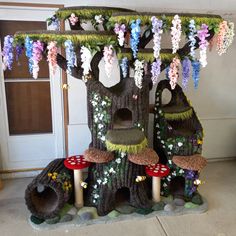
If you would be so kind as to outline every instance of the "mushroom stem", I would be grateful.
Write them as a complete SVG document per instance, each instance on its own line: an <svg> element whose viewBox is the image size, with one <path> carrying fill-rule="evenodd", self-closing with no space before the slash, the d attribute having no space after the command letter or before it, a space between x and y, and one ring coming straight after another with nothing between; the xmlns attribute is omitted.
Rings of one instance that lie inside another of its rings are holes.
<svg viewBox="0 0 236 236"><path fill-rule="evenodd" d="M75 199L75 207L79 209L80 208L82 208L84 204L83 199L83 188L80 183L81 183L82 179L82 171L80 170L74 170L74 183Z"/></svg>
<svg viewBox="0 0 236 236"><path fill-rule="evenodd" d="M160 202L161 198L160 200L160 188L161 180L160 182L161 178L159 177L153 177L152 184L152 197L154 202Z"/></svg>

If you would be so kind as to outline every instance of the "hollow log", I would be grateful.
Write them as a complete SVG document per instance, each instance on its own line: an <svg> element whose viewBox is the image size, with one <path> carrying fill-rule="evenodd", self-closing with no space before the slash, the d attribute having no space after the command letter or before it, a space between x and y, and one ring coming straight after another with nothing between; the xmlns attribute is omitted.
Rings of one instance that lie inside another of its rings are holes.
<svg viewBox="0 0 236 236"><path fill-rule="evenodd" d="M36 177L33 180L28 186L25 191L25 198L26 204L30 212L35 216L41 219L45 219L52 218L58 215L58 214L63 207L73 196L73 190L72 186L73 180L73 172L67 169L64 165L64 159L56 159L49 163L47 167Z"/></svg>

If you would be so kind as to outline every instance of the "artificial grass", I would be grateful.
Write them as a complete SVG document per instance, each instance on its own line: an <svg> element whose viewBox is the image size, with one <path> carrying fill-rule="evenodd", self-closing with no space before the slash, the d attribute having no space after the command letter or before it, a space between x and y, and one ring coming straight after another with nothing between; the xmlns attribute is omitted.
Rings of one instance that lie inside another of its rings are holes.
<svg viewBox="0 0 236 236"><path fill-rule="evenodd" d="M191 108L188 110L183 112L173 113L164 113L164 117L168 120L181 120L190 119L192 117L193 113L193 109Z"/></svg>

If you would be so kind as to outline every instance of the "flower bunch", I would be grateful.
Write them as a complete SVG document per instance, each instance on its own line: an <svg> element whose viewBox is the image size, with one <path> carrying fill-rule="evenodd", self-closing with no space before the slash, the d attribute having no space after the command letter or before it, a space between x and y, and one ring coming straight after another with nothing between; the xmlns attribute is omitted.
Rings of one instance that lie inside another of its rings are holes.
<svg viewBox="0 0 236 236"><path fill-rule="evenodd" d="M133 54L133 57L136 58L137 56L138 49L138 45L140 40L141 29L140 27L141 21L142 20L138 19L137 20L132 22L131 25L131 31L130 46L132 50Z"/></svg>
<svg viewBox="0 0 236 236"><path fill-rule="evenodd" d="M104 19L102 15L95 15L95 17L94 18L97 24L102 24L104 21Z"/></svg>
<svg viewBox="0 0 236 236"><path fill-rule="evenodd" d="M161 48L161 36L163 32L162 27L163 23L162 20L158 20L155 16L152 16L151 20L152 24L153 40L154 45L153 47L154 53L154 57L157 59L159 57Z"/></svg>
<svg viewBox="0 0 236 236"><path fill-rule="evenodd" d="M200 76L200 62L198 61L192 61L192 75L194 83L194 88L197 89L198 87Z"/></svg>
<svg viewBox="0 0 236 236"><path fill-rule="evenodd" d="M171 34L172 48L172 52L173 54L176 53L179 48L179 44L181 39L181 20L179 16L177 15L175 15L172 21Z"/></svg>
<svg viewBox="0 0 236 236"><path fill-rule="evenodd" d="M76 24L79 20L79 18L73 13L71 13L71 16L69 18L70 24L74 26L75 24L76 26Z"/></svg>
<svg viewBox="0 0 236 236"><path fill-rule="evenodd" d="M125 57L123 58L122 59L120 65L120 66L122 73L123 78L126 78L128 74L128 67L129 69L128 64L128 59L129 58Z"/></svg>
<svg viewBox="0 0 236 236"><path fill-rule="evenodd" d="M194 61L195 58L195 51L196 39L195 37L197 36L197 32L196 28L195 21L193 18L191 21L190 19L189 27L189 31L188 38L190 42L190 51L189 55L191 56Z"/></svg>
<svg viewBox="0 0 236 236"><path fill-rule="evenodd" d="M139 88L141 89L142 88L142 84L144 69L144 60L140 61L137 58L134 63L135 69L134 75L135 85Z"/></svg>
<svg viewBox="0 0 236 236"><path fill-rule="evenodd" d="M56 74L55 73L57 66L57 54L58 52L57 43L56 41L53 41L49 42L49 43L47 47L48 51L47 60L49 62L49 66L50 70L52 73L52 74Z"/></svg>
<svg viewBox="0 0 236 236"><path fill-rule="evenodd" d="M12 64L14 59L13 54L14 56L13 51L13 36L9 35L8 35L4 37L4 42L3 51L2 56L3 54L3 69L6 70L8 68L10 71L12 68Z"/></svg>
<svg viewBox="0 0 236 236"><path fill-rule="evenodd" d="M56 30L60 30L60 22L58 18L54 15L55 16L51 17L51 21L50 25L52 25L53 29Z"/></svg>
<svg viewBox="0 0 236 236"><path fill-rule="evenodd" d="M22 45L17 44L15 49L16 51L16 60L18 61L20 56L21 56L23 52L23 48L24 49Z"/></svg>
<svg viewBox="0 0 236 236"><path fill-rule="evenodd" d="M34 42L33 45L32 56L33 64L33 68L32 72L33 74L33 78L36 79L38 78L39 67L39 63L42 59L42 54L44 47L43 43L38 40L39 41Z"/></svg>
<svg viewBox="0 0 236 236"><path fill-rule="evenodd" d="M151 78L154 85L156 84L159 76L161 72L161 60L159 59L155 59L157 60L153 62L151 66L151 70L152 78Z"/></svg>
<svg viewBox="0 0 236 236"><path fill-rule="evenodd" d="M73 44L71 40L67 40L64 42L66 55L67 65L67 70L70 75L71 73L71 67L74 67L74 65L76 61L76 53L75 55Z"/></svg>
<svg viewBox="0 0 236 236"><path fill-rule="evenodd" d="M114 60L114 55L113 46L111 45L107 46L105 46L103 52L104 59L105 63L105 70L108 77L112 76L111 75L112 68Z"/></svg>
<svg viewBox="0 0 236 236"><path fill-rule="evenodd" d="M182 84L184 89L188 88L187 87L188 82L190 77L190 72L191 62L189 58L188 57L184 57L186 58L182 61Z"/></svg>
<svg viewBox="0 0 236 236"><path fill-rule="evenodd" d="M28 37L30 36L26 36L25 41L25 51L27 58L28 56L29 63L28 61L29 69L30 74L32 74L33 68L33 62L32 58L33 52L33 41Z"/></svg>
<svg viewBox="0 0 236 236"><path fill-rule="evenodd" d="M126 31L126 27L125 24L121 24L121 25L117 23L116 23L114 28L114 32L116 33L118 37L118 41L120 46L124 46L124 42L125 40L124 35Z"/></svg>
<svg viewBox="0 0 236 236"><path fill-rule="evenodd" d="M199 45L200 51L200 58L199 60L202 66L205 67L207 64L207 48L209 44L207 40L206 39L209 35L208 25L204 24L202 24L201 27L201 29L197 31L198 38L200 39Z"/></svg>
<svg viewBox="0 0 236 236"><path fill-rule="evenodd" d="M80 51L81 53L81 60L82 64L81 66L83 69L83 77L84 79L82 80L86 81L86 76L88 75L91 68L90 65L92 59L92 55L90 51L87 47L83 46L82 46Z"/></svg>
<svg viewBox="0 0 236 236"><path fill-rule="evenodd" d="M174 58L173 58L172 62L171 62L168 74L169 80L170 78L170 83L172 91L174 89L175 89L178 79L179 75L179 70L180 60L176 57Z"/></svg>
<svg viewBox="0 0 236 236"><path fill-rule="evenodd" d="M231 21L228 25L227 21L223 21L222 23L221 21L219 28L220 28L219 32L217 36L217 51L219 55L221 55L226 52L228 48L231 44L233 42L234 34L234 23L232 22Z"/></svg>

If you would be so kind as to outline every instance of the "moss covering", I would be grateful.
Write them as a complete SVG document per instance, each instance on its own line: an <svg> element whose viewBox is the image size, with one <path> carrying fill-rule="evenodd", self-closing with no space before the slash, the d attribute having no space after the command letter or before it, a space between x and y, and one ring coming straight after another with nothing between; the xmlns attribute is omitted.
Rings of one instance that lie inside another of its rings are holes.
<svg viewBox="0 0 236 236"><path fill-rule="evenodd" d="M14 37L14 42L15 44L19 44L24 43L26 36L28 36L33 40L39 40L43 42L57 41L58 44L61 45L67 40L71 40L73 43L78 44L85 44L97 46L105 45L109 44L116 45L116 37L115 35L108 32L98 32L100 33L93 31L79 31L75 32L71 31L66 31L62 33L55 31L34 31L30 32L17 32Z"/></svg>
<svg viewBox="0 0 236 236"><path fill-rule="evenodd" d="M72 7L62 8L57 11L55 13L58 18L64 20L68 18L72 13L76 14L80 19L85 19L83 20L89 19L93 19L95 15L100 15L105 16L109 18L113 13L120 12L132 12L132 10L121 8L103 7L96 7L90 6L92 7L86 6L84 7Z"/></svg>
<svg viewBox="0 0 236 236"><path fill-rule="evenodd" d="M135 154L141 151L146 147L148 143L146 137L141 143L132 145L126 145L118 144L114 144L107 140L106 141L106 146L109 151L115 151L131 153Z"/></svg>
<svg viewBox="0 0 236 236"><path fill-rule="evenodd" d="M120 23L130 24L133 20L140 19L141 21L141 25L150 25L151 23L151 18L152 16L156 16L158 18L163 20L165 29L166 28L170 28L172 24L172 20L174 15L177 15L173 13L166 14L162 13L118 13L113 15L109 18L109 22L113 24L118 23L122 24ZM215 15L189 14L177 14L179 15L181 19L182 25L184 27L188 26L190 19L194 19L197 26L199 26L204 23L208 25L210 29L218 30L218 26L221 21L224 20L220 17L222 16Z"/></svg>
<svg viewBox="0 0 236 236"><path fill-rule="evenodd" d="M183 112L175 113L164 113L164 117L168 120L183 120L191 118L193 114L193 111L191 107L189 110Z"/></svg>

